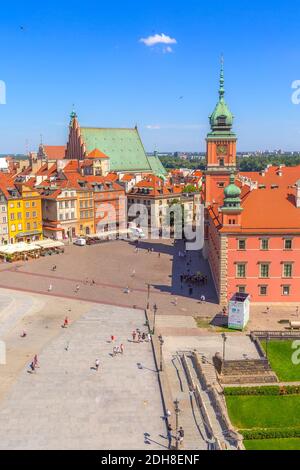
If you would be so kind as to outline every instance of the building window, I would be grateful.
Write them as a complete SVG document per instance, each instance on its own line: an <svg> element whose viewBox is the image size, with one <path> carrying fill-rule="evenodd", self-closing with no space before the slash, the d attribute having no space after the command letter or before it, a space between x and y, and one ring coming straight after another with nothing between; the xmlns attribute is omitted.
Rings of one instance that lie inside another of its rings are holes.
<svg viewBox="0 0 300 470"><path fill-rule="evenodd" d="M261 296L265 296L267 295L268 287L267 285L260 285L259 288L259 295Z"/></svg>
<svg viewBox="0 0 300 470"><path fill-rule="evenodd" d="M10 203L10 208L14 208L14 203Z"/></svg>
<svg viewBox="0 0 300 470"><path fill-rule="evenodd" d="M22 229L22 224L18 224L18 230L21 231Z"/></svg>
<svg viewBox="0 0 300 470"><path fill-rule="evenodd" d="M21 202L17 202L17 208L21 208Z"/></svg>
<svg viewBox="0 0 300 470"><path fill-rule="evenodd" d="M268 278L269 276L269 264L267 263L261 263L260 266L260 277L263 278Z"/></svg>
<svg viewBox="0 0 300 470"><path fill-rule="evenodd" d="M238 285L237 288L238 293L246 293L246 286L244 285Z"/></svg>
<svg viewBox="0 0 300 470"><path fill-rule="evenodd" d="M10 215L10 220L14 220L15 219L15 215L16 214L12 213Z"/></svg>
<svg viewBox="0 0 300 470"><path fill-rule="evenodd" d="M282 295L286 296L290 295L290 285L283 285L282 288Z"/></svg>
<svg viewBox="0 0 300 470"><path fill-rule="evenodd" d="M33 200L32 205L33 208L34 206L35 208L36 204Z"/></svg>
<svg viewBox="0 0 300 470"><path fill-rule="evenodd" d="M25 204L26 208L28 208L30 207L30 202L26 202L26 206Z"/></svg>
<svg viewBox="0 0 300 470"><path fill-rule="evenodd" d="M14 224L12 224L11 227L11 231L14 232L15 232L16 229Z"/></svg>
<svg viewBox="0 0 300 470"><path fill-rule="evenodd" d="M236 268L236 277L239 278L245 278L246 276L246 264L244 263L237 263Z"/></svg>
<svg viewBox="0 0 300 470"><path fill-rule="evenodd" d="M218 182L217 185L219 188L224 188L225 184L224 182Z"/></svg>
<svg viewBox="0 0 300 470"><path fill-rule="evenodd" d="M269 248L269 239L261 239L261 250L268 250Z"/></svg>
<svg viewBox="0 0 300 470"><path fill-rule="evenodd" d="M3 223L7 223L7 218L5 217L3 217L2 220Z"/></svg>
<svg viewBox="0 0 300 470"><path fill-rule="evenodd" d="M291 250L292 248L292 239L285 239L284 242L284 249L287 250Z"/></svg>
<svg viewBox="0 0 300 470"><path fill-rule="evenodd" d="M33 211L32 216L33 218L37 217L37 212L35 211Z"/></svg>
<svg viewBox="0 0 300 470"><path fill-rule="evenodd" d="M283 266L283 277L288 278L292 277L292 270L293 266L292 263L284 263Z"/></svg>
<svg viewBox="0 0 300 470"><path fill-rule="evenodd" d="M19 220L22 219L22 214L23 213L19 212L17 213L17 217Z"/></svg>
<svg viewBox="0 0 300 470"><path fill-rule="evenodd" d="M244 239L239 239L238 242L238 249L241 250L245 250L246 248L246 240Z"/></svg>
<svg viewBox="0 0 300 470"><path fill-rule="evenodd" d="M26 212L26 218L30 218L30 213L28 212Z"/></svg>
<svg viewBox="0 0 300 470"><path fill-rule="evenodd" d="M27 223L26 226L26 230L30 230L30 223Z"/></svg>
<svg viewBox="0 0 300 470"><path fill-rule="evenodd" d="M35 222L33 222L33 228L36 229L37 229L37 223Z"/></svg>
<svg viewBox="0 0 300 470"><path fill-rule="evenodd" d="M2 212L5 212L6 208L5 206L2 206Z"/></svg>

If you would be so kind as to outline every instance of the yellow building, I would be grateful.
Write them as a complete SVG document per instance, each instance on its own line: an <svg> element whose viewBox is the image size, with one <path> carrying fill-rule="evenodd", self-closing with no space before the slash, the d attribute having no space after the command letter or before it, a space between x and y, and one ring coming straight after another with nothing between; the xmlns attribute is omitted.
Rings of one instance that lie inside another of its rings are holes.
<svg viewBox="0 0 300 470"><path fill-rule="evenodd" d="M30 242L43 239L42 228L42 220L41 197L39 193L30 187L23 184L15 184L16 187L8 188L8 202L7 206L8 216L9 243L14 243L23 241Z"/></svg>

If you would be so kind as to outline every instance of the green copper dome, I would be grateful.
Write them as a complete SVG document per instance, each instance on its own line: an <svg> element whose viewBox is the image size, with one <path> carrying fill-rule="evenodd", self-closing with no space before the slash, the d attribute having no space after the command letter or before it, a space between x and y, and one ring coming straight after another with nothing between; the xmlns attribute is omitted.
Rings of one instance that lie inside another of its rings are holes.
<svg viewBox="0 0 300 470"><path fill-rule="evenodd" d="M219 100L213 112L209 117L212 130L218 130L222 131L231 129L233 122L233 115L229 109L224 99L225 90L224 89L224 76L223 63L223 59L222 59L220 75L219 98Z"/></svg>
<svg viewBox="0 0 300 470"><path fill-rule="evenodd" d="M225 187L224 192L225 199L234 199L238 198L239 200L241 193L241 189L234 183L235 179L235 178L234 174L231 174L230 179L230 183L229 185Z"/></svg>

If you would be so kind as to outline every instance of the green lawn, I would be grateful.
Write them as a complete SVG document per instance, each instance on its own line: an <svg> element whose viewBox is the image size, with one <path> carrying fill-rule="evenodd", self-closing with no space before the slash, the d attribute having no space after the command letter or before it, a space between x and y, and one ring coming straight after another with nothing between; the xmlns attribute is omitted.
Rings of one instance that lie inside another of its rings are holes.
<svg viewBox="0 0 300 470"><path fill-rule="evenodd" d="M297 365L292 363L292 354L296 351L292 347L293 340L270 340L268 343L268 358L270 362L272 368L278 377L278 380L287 382L290 381L300 381L300 364ZM266 352L266 341L262 339L261 344Z"/></svg>
<svg viewBox="0 0 300 470"><path fill-rule="evenodd" d="M274 439L252 440L243 440L246 450L300 450L300 438L285 438L283 439Z"/></svg>
<svg viewBox="0 0 300 470"><path fill-rule="evenodd" d="M300 395L295 395L291 396L227 396L226 401L230 418L233 425L239 429L264 428L277 428L294 427L299 426L300 414Z"/></svg>

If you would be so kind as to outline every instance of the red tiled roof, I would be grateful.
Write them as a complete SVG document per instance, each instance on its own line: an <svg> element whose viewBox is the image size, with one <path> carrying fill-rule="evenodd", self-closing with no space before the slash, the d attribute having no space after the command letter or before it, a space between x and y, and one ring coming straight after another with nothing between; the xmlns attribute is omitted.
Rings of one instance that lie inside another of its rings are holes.
<svg viewBox="0 0 300 470"><path fill-rule="evenodd" d="M46 155L49 160L53 160L64 159L65 157L66 146L57 146L47 145L43 145L43 148Z"/></svg>
<svg viewBox="0 0 300 470"><path fill-rule="evenodd" d="M100 159L98 158L109 159L109 157L98 149L96 148L89 153L87 158Z"/></svg>

